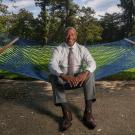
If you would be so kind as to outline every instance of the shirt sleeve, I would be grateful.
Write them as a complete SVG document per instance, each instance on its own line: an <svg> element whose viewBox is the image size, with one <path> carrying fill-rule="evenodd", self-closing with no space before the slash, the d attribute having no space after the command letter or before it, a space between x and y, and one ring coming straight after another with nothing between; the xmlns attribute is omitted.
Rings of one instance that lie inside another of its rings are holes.
<svg viewBox="0 0 135 135"><path fill-rule="evenodd" d="M85 71L86 70L87 70L91 72L92 73L95 71L96 67L96 63L94 59L87 48L84 47L84 51L83 54L84 52L83 59L83 60L86 65Z"/></svg>
<svg viewBox="0 0 135 135"><path fill-rule="evenodd" d="M62 73L63 73L60 68L59 66L60 60L60 55L61 57L60 52L60 48L56 47L58 48L55 48L53 52L52 57L49 63L49 69L51 73L57 76L58 76Z"/></svg>

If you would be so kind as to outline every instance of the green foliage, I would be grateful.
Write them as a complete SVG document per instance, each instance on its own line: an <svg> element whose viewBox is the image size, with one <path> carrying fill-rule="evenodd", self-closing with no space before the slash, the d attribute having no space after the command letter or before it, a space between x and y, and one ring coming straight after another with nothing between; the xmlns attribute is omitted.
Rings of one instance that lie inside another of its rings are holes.
<svg viewBox="0 0 135 135"><path fill-rule="evenodd" d="M134 21L135 15L135 1L133 0L120 0L121 3L118 5L123 9L123 13L121 17L122 19L123 24L124 22L123 31L125 35L126 36L130 36L131 34L131 32L135 23L135 19Z"/></svg>
<svg viewBox="0 0 135 135"><path fill-rule="evenodd" d="M104 42L108 42L115 41L121 39L124 35L123 31L121 29L121 15L117 13L113 13L113 14L106 13L104 17L103 15L100 20L100 23L103 28L102 38Z"/></svg>
<svg viewBox="0 0 135 135"><path fill-rule="evenodd" d="M37 20L34 20L32 13L29 12L24 9L20 9L19 13L17 15L15 14L14 13L12 21L11 23L12 25L10 29L9 30L12 35L15 35L23 38L28 39L36 38L37 35L36 34L35 28L36 24L35 25L36 21Z"/></svg>
<svg viewBox="0 0 135 135"><path fill-rule="evenodd" d="M1 0L0 5L0 32L6 32L11 34L12 35L18 36L27 39L34 39L39 40L43 42L43 45L47 44L58 43L63 42L64 38L64 31L67 26L71 26L76 27L76 28L78 32L78 39L79 43L84 44L94 44L98 42L108 42L118 40L126 36L135 34L135 25L134 21L135 11L135 4L134 0L121 0L119 6L123 8L123 13L121 14L116 13L110 14L105 14L105 16L102 16L100 20L98 20L94 17L95 13L95 11L89 7L80 7L71 0L35 0L35 5L40 7L41 11L38 17L34 18L32 13L28 12L26 9L22 9L16 14L9 13L7 10L8 7L2 4L2 0ZM17 2L14 0L9 0L15 2Z"/></svg>
<svg viewBox="0 0 135 135"><path fill-rule="evenodd" d="M8 30L8 26L9 28L8 23L10 19L10 16L8 11L7 10L7 6L3 4L0 4L0 32L7 32Z"/></svg>
<svg viewBox="0 0 135 135"><path fill-rule="evenodd" d="M7 31L7 28L5 27L7 19L7 17L0 16L0 32L2 32L2 33Z"/></svg>
<svg viewBox="0 0 135 135"><path fill-rule="evenodd" d="M47 8L50 6L51 1L49 0L44 1L46 0L35 0L35 3L37 7L38 5L41 9L41 14L40 12L41 20L41 24L42 30L41 28L42 37L43 45L47 45L48 41L49 29L50 20L48 10Z"/></svg>
<svg viewBox="0 0 135 135"><path fill-rule="evenodd" d="M98 22L98 20L93 17L94 12L95 13L93 9L92 11L92 9L88 7L89 8L82 7L82 9L80 9L80 16L78 18L78 39L81 44L93 44L101 40L102 28Z"/></svg>
<svg viewBox="0 0 135 135"><path fill-rule="evenodd" d="M46 44L51 41L60 42L63 40L63 35L62 37L65 27L70 26L75 26L75 20L76 14L78 7L78 6L73 3L73 0L64 0L66 1L58 0L46 0L48 1L40 0L35 0L35 4L41 8L41 13L40 13L42 28L42 35L43 43ZM53 30L55 31L52 31Z"/></svg>

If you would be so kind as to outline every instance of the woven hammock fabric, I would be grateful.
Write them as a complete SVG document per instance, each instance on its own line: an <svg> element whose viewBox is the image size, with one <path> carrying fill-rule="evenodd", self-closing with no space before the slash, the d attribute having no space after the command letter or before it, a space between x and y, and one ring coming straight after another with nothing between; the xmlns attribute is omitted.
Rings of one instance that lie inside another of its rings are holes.
<svg viewBox="0 0 135 135"><path fill-rule="evenodd" d="M22 45L18 43L22 43L21 38L17 43L10 48L6 49L3 53L0 53L0 69L3 69L13 73L17 73L23 75L34 78L48 81L49 70L48 69L48 63L51 57L54 47L52 46L46 46L42 47L37 45ZM135 67L135 46L132 44L124 40L123 40L118 41L109 43L93 45L86 47L89 49L97 64L97 68L95 72L96 81L102 78L119 72L127 69ZM134 38L131 39L134 40ZM25 43L25 41L22 42Z"/></svg>

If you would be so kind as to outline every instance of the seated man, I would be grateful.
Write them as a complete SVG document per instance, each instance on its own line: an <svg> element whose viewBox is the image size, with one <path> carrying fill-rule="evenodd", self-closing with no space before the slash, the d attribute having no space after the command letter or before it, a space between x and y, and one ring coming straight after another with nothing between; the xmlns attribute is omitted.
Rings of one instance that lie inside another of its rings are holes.
<svg viewBox="0 0 135 135"><path fill-rule="evenodd" d="M92 103L96 100L95 95L95 83L94 76L93 72L94 72L96 68L96 64L94 60L89 51L85 47L80 45L76 42L77 38L77 33L74 27L68 27L65 31L65 42L63 43L54 50L52 57L49 64L49 68L51 73L50 78L50 79L52 86L53 91L54 103L56 106L60 106L62 108L63 116L63 121L61 125L61 130L65 130L71 126L72 116L72 114L69 108L65 93L66 88L67 89L72 89L80 87L83 87L85 100L85 109L83 117L83 121L86 126L91 129L95 129L96 125L95 121L92 115ZM82 70L82 66L85 64L86 68Z"/></svg>

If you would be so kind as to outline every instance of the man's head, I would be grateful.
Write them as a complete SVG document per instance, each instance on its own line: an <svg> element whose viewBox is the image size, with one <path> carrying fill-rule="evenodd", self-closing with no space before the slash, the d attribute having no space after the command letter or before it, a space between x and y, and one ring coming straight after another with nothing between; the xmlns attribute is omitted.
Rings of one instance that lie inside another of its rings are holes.
<svg viewBox="0 0 135 135"><path fill-rule="evenodd" d="M73 27L68 27L67 29L66 27L65 34L65 41L69 46L73 46L77 39L77 33L75 28Z"/></svg>

